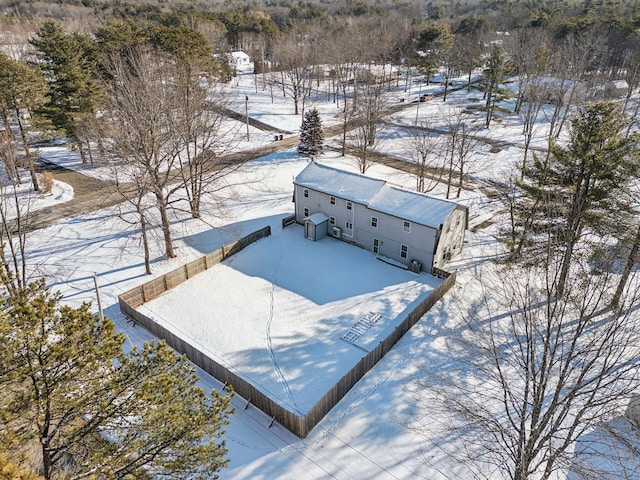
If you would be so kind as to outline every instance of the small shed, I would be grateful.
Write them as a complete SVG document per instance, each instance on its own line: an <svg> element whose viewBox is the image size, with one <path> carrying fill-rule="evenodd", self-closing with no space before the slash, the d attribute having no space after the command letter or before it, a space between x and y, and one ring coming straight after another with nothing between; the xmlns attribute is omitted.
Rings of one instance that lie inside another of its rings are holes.
<svg viewBox="0 0 640 480"><path fill-rule="evenodd" d="M315 241L319 240L326 236L328 232L328 226L329 220L328 216L323 213L316 213L309 216L304 219L305 238L310 240Z"/></svg>

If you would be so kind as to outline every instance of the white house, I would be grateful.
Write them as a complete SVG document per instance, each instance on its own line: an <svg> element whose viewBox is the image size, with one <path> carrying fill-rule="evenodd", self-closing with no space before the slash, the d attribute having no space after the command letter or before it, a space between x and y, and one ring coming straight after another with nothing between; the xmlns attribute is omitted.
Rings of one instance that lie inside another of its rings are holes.
<svg viewBox="0 0 640 480"><path fill-rule="evenodd" d="M442 269L448 260L460 252L468 222L468 208L453 202L438 199L392 185L382 180L348 172L311 162L294 180L295 221L305 226L305 237L311 240L318 240L326 235L345 241L369 250L381 259L417 271L423 270L432 273L434 268Z"/></svg>
<svg viewBox="0 0 640 480"><path fill-rule="evenodd" d="M233 51L230 55L231 66L237 70L248 70L251 66L251 60L249 55L242 51Z"/></svg>

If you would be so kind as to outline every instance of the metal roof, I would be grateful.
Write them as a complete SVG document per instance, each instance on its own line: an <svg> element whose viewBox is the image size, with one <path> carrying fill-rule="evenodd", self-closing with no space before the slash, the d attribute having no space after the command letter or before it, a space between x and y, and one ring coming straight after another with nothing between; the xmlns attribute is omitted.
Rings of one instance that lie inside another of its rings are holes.
<svg viewBox="0 0 640 480"><path fill-rule="evenodd" d="M430 196L391 185L384 181L318 164L311 161L300 174L294 179L294 184L312 189L333 196L365 205L370 209L423 225L437 229L453 211L459 205L450 201L438 199Z"/></svg>

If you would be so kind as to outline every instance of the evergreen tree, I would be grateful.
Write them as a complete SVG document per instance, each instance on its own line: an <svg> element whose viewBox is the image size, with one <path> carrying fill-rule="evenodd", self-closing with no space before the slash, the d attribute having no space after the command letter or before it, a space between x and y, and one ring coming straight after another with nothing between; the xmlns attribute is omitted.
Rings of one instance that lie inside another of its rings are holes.
<svg viewBox="0 0 640 480"><path fill-rule="evenodd" d="M67 34L60 25L52 21L46 21L37 32L37 36L29 41L35 48L40 61L38 65L42 68L49 85L49 100L44 109L44 113L51 121L53 125L75 140L78 144L83 161L85 161L85 146L91 155L86 136L101 99L101 93L95 75L96 44L90 37L76 33Z"/></svg>
<svg viewBox="0 0 640 480"><path fill-rule="evenodd" d="M485 123L486 128L489 128L493 115L497 103L504 100L510 96L512 92L500 86L506 81L512 69L511 64L507 58L502 48L496 45L493 49L488 60L484 70L485 82L484 91L485 89L486 103L485 108L486 112Z"/></svg>
<svg viewBox="0 0 640 480"><path fill-rule="evenodd" d="M417 52L416 62L421 71L427 76L427 83L432 75L437 72L443 60L451 50L453 46L453 37L449 24L433 21L429 21L426 27L420 34L416 43Z"/></svg>
<svg viewBox="0 0 640 480"><path fill-rule="evenodd" d="M313 108L305 113L300 132L300 143L298 147L298 151L301 155L313 157L323 152L323 137L321 120L317 109Z"/></svg>
<svg viewBox="0 0 640 480"><path fill-rule="evenodd" d="M568 145L564 147L553 143L550 148L550 155L543 160L535 158L533 164L525 170L524 181L520 184L526 194L526 202L519 207L520 242L518 252L527 247L545 243L548 237L562 253L562 266L557 281L557 294L562 295L576 247L587 231L601 235L616 234L616 229L623 224L620 220L630 209L630 189L640 173L635 139L626 135L626 128L629 120L614 102L598 102L581 108L571 122Z"/></svg>
<svg viewBox="0 0 640 480"><path fill-rule="evenodd" d="M91 314L88 303L76 309L60 305L60 295L49 293L42 280L22 288L16 295L1 299L0 312L0 387L3 392L0 402L0 443L25 451L35 439L40 447L39 457L43 479L58 478L63 470L76 478L145 478L149 476L160 478L215 478L215 473L225 465L225 444L217 441L230 412L228 395L208 395L198 386L194 368L163 343L149 343L128 353L123 352L123 335L116 333L113 323Z"/></svg>

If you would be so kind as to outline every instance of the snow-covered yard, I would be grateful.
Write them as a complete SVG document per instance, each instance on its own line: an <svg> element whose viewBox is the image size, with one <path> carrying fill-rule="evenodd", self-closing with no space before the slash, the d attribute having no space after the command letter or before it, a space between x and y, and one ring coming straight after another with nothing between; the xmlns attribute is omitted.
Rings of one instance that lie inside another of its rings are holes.
<svg viewBox="0 0 640 480"><path fill-rule="evenodd" d="M271 235L140 307L140 311L247 380L290 411L303 415L370 350L387 337L404 317L442 281L425 273L416 274L376 260L372 253L329 237L314 242L304 239L302 225L293 225L284 230L275 229ZM351 341L353 327L363 332Z"/></svg>

